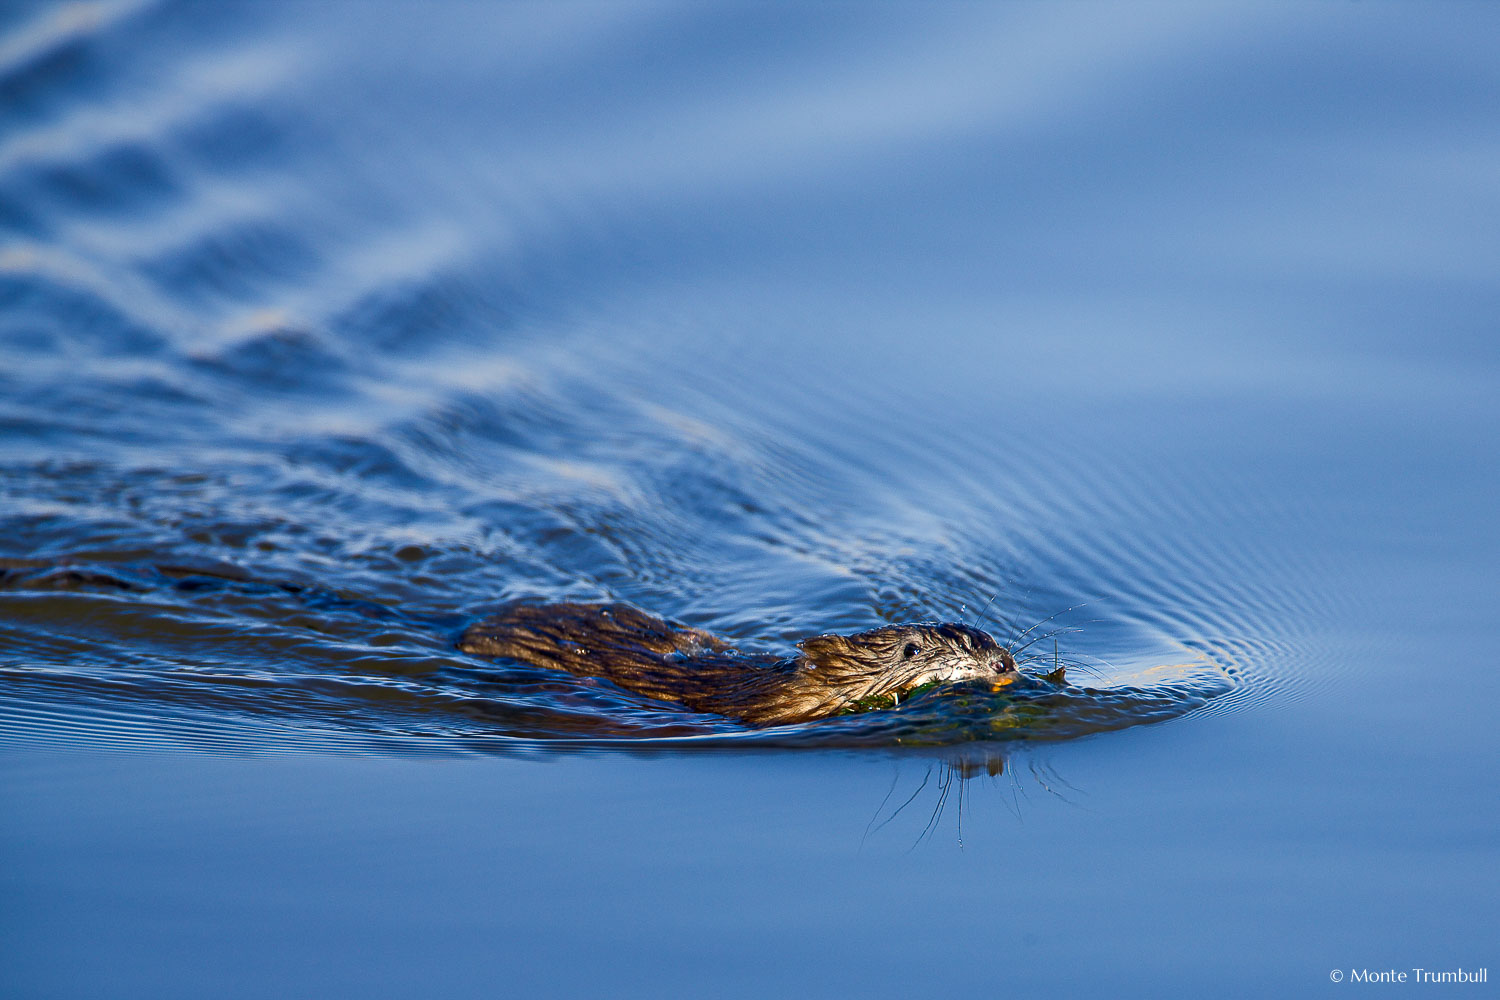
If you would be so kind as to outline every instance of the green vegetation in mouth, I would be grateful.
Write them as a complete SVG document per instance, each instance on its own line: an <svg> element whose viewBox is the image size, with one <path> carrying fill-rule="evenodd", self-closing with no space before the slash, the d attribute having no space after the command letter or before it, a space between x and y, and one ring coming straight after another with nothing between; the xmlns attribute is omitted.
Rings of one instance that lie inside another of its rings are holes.
<svg viewBox="0 0 1500 1000"><path fill-rule="evenodd" d="M939 686L939 682L930 682L900 693L899 697L893 694L886 694L868 697L848 703L839 711L840 715L854 714L869 711L893 709L899 704Z"/></svg>
<svg viewBox="0 0 1500 1000"><path fill-rule="evenodd" d="M941 686L942 682L930 682L893 695L889 693L860 699L848 703L836 714L847 715L873 711L894 709L916 697ZM1066 686L1065 667L1060 666L1054 671L1039 675L1019 675L1026 679L1043 681L1060 686ZM996 728L1009 728L1022 724L1012 719L995 721ZM970 698L956 694L958 705L969 705ZM1031 714L1027 714L1027 721L1031 720ZM996 691L1004 689L997 686Z"/></svg>

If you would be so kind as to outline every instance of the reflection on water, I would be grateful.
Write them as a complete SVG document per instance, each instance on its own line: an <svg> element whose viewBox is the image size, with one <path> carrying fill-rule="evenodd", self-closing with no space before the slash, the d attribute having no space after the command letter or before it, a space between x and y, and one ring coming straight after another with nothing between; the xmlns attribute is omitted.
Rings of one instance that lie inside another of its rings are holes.
<svg viewBox="0 0 1500 1000"><path fill-rule="evenodd" d="M892 777L890 789L874 812L861 837L862 848L874 837L907 837L915 828L914 849L951 827L955 844L964 847L964 824L967 816L972 830L976 818L974 804L976 796L999 804L1011 816L1020 821L1025 808L1029 787L1072 805L1069 795L1082 795L1059 775L1051 764L1032 758L1025 761L1026 772L1017 776L1012 757L999 747L974 744L950 756L926 763L919 781L909 777L903 767Z"/></svg>

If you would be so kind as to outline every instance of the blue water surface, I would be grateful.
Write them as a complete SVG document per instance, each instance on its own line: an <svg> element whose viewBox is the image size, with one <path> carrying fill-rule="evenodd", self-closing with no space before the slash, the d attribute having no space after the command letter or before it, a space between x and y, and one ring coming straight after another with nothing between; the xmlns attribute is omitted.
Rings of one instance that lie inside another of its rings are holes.
<svg viewBox="0 0 1500 1000"><path fill-rule="evenodd" d="M0 994L31 997L510 996L1310 995L1360 989L1358 970L1500 971L1500 756L1496 742L1500 464L1500 14L1490 4L786 5L350 3L11 3L0 12ZM501 599L624 600L757 648L786 652L803 636L924 618L981 620L1007 642L1060 630L1029 651L1068 664L1076 697L1041 711L935 691L899 709L762 732L552 673L463 655L455 637Z"/></svg>

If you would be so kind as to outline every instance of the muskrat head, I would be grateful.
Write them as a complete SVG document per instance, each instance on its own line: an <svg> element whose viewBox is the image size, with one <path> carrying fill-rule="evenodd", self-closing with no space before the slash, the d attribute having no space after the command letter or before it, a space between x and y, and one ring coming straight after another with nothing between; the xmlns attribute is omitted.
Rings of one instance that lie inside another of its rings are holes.
<svg viewBox="0 0 1500 1000"><path fill-rule="evenodd" d="M885 626L850 635L819 635L798 644L809 664L830 685L846 690L852 699L901 694L921 685L1014 675L1017 669L1011 654L984 631L959 623L919 623Z"/></svg>

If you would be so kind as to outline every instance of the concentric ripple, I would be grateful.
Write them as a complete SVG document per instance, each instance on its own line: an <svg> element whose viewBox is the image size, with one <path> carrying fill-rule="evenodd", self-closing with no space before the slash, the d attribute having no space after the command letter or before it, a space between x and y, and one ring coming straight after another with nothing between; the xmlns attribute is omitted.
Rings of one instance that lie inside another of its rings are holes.
<svg viewBox="0 0 1500 1000"><path fill-rule="evenodd" d="M351 9L71 4L7 18L0 53L0 731L7 741L432 752L601 746L871 746L1063 739L1294 696L1319 652L1317 624L1338 598L1298 540L1317 530L1316 514L1296 499L1297 468L1275 468L1277 427L1244 396L1149 382L1155 368L1110 369L1118 333L1039 306L1004 274L982 301L963 245L965 206L949 203L934 221L913 208L928 194L905 156L927 143L954 143L945 183L972 184L955 165L981 147L1058 141L1020 93L928 115L920 103L971 92L946 75L887 120L823 132L798 100L799 80L821 94L815 108L907 92L899 78L858 78L879 60L804 81L781 25L757 22L746 62L788 77L770 84L715 71L709 97L643 81L630 45L681 28L642 13L602 33L512 10L465 9L403 37L400 51L351 43ZM1070 686L931 691L898 708L758 732L588 680L459 654L454 637L495 602L514 597L623 601L777 653L805 635L910 620L971 620L1019 650L1037 674L1067 664ZM924 25L901 70L926 80L951 49L991 75L994 65L957 15ZM912 27L893 19L854 31L833 12L817 29L849 45L904 46ZM647 145L701 133L737 143L658 163ZM1239 430L1216 452L1179 427L1211 418ZM1191 329L1153 331L1191 357ZM874 191L888 206L880 232L866 228ZM528 112L546 90L563 124ZM1142 29L1137 41L1170 50L1176 36ZM1006 21L975 26L1012 45ZM502 49L473 43L473 18ZM1077 288L1049 290L1072 308Z"/></svg>

